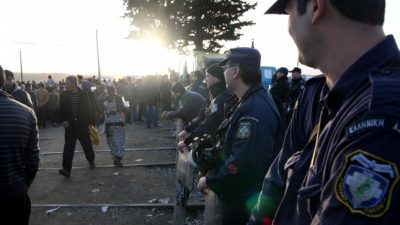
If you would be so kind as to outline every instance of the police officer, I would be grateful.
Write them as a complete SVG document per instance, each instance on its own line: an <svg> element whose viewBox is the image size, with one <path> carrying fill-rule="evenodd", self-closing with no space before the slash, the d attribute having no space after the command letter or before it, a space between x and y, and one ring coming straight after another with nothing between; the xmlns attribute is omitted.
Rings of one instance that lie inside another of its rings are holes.
<svg viewBox="0 0 400 225"><path fill-rule="evenodd" d="M174 111L164 111L161 115L161 119L173 119L178 118L182 119L184 126L187 126L190 122L192 120L201 114L203 109L206 102L203 96L195 92L191 91L187 91L183 85L179 81L172 86L172 91L178 100L178 108Z"/></svg>
<svg viewBox="0 0 400 225"><path fill-rule="evenodd" d="M257 195L260 190L263 179L267 170L275 156L280 145L279 140L282 128L280 122L279 114L271 97L261 84L260 61L261 56L258 50L250 48L234 48L230 49L225 60L217 65L224 67L224 75L227 87L238 97L238 100L227 114L226 118L221 124L217 132L221 138L221 145L223 149L221 157L224 161L215 168L208 171L205 177L200 178L198 188L201 192L209 188L217 194L222 205L223 211L223 224L227 225L246 224L249 217L249 209L255 202Z"/></svg>
<svg viewBox="0 0 400 225"><path fill-rule="evenodd" d="M293 111L293 109L298 98L301 92L304 88L305 81L302 77L301 73L301 69L299 67L295 67L290 71L292 74L292 78L289 85L288 94L288 105L287 112L288 110L286 122L289 123L292 117Z"/></svg>
<svg viewBox="0 0 400 225"><path fill-rule="evenodd" d="M301 73L301 69L297 67L295 67L290 71L292 74L292 78L289 85L289 100L288 107L292 109L293 109L294 106L296 101L300 94L300 93L304 88L305 81L302 77Z"/></svg>
<svg viewBox="0 0 400 225"><path fill-rule="evenodd" d="M205 77L203 72L199 70L195 70L197 71L193 71L190 77L191 83L191 84L188 88L189 91L192 91L200 94L206 99L208 99L208 91L206 86L203 81Z"/></svg>
<svg viewBox="0 0 400 225"><path fill-rule="evenodd" d="M313 96L319 96L325 84L325 77L321 75L312 78L306 82L304 91L300 95L293 111L293 118L290 122L286 133L282 148L272 165L264 179L263 187L256 206L253 210L249 225L254 225L258 224L269 225L274 218L276 224L290 224L294 223L291 216L296 210L296 205L292 203L297 201L297 192L309 167L315 142L316 137L321 106L319 99Z"/></svg>
<svg viewBox="0 0 400 225"><path fill-rule="evenodd" d="M285 67L279 67L273 77L270 92L273 99L280 113L281 119L282 119L282 123L286 125L286 121L287 109L289 97L289 84L287 74L288 76L288 69Z"/></svg>
<svg viewBox="0 0 400 225"><path fill-rule="evenodd" d="M190 125L186 126L183 131L179 134L180 138L184 139L178 143L178 149L182 150L192 142L195 137L201 137L205 134L213 134L217 129L219 125L224 119L224 104L233 96L230 92L226 87L225 79L224 78L223 69L216 64L212 64L206 71L206 78L205 78L211 98L211 101L207 108L204 116L198 117L191 121Z"/></svg>
<svg viewBox="0 0 400 225"><path fill-rule="evenodd" d="M289 14L289 31L299 50L299 62L320 69L324 74L326 80L320 92L308 101L320 101L320 112L315 141L306 172L291 204L295 204L296 210L286 213L285 217L291 217L290 221L282 219L284 212L277 212L273 224L397 224L399 219L400 198L399 173L400 157L394 147L400 145L400 105L398 99L400 92L400 52L392 35L385 36L382 27L384 19L385 0L371 0L362 4L348 0L325 0L317 1L279 0L266 12L274 14ZM288 178L286 188L290 188L291 182ZM260 196L267 196L273 194L264 192ZM274 174L273 167L268 174ZM264 187L272 184L267 181ZM281 205L286 203L283 198ZM264 220L265 224L270 221Z"/></svg>

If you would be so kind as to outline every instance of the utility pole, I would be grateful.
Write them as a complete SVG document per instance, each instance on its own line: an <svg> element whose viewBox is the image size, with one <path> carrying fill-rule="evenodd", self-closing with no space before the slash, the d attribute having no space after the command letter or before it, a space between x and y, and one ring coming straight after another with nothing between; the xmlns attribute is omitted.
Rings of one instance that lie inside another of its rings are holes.
<svg viewBox="0 0 400 225"><path fill-rule="evenodd" d="M22 58L22 50L19 50L19 56L20 66L21 82L23 81L23 73ZM27 42L14 41L14 45L15 44L21 45L19 44L26 45L35 45L35 43Z"/></svg>
<svg viewBox="0 0 400 225"><path fill-rule="evenodd" d="M20 68L21 82L23 81L23 74L22 59L22 52L20 49L19 53L20 59Z"/></svg>
<svg viewBox="0 0 400 225"><path fill-rule="evenodd" d="M97 54L98 70L98 76L101 81L100 63L99 54L98 39L98 33L96 28L96 42Z"/></svg>

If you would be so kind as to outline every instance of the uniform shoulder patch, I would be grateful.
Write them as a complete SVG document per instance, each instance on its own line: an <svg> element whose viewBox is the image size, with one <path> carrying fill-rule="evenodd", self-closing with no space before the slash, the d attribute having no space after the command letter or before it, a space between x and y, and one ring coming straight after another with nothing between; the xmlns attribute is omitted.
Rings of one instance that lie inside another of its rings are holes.
<svg viewBox="0 0 400 225"><path fill-rule="evenodd" d="M183 109L184 107L184 102L182 100L178 102L178 107L179 109Z"/></svg>
<svg viewBox="0 0 400 225"><path fill-rule="evenodd" d="M393 125L392 130L398 133L400 133L400 122L397 122Z"/></svg>
<svg viewBox="0 0 400 225"><path fill-rule="evenodd" d="M209 107L210 113L213 113L218 111L218 105L212 102Z"/></svg>
<svg viewBox="0 0 400 225"><path fill-rule="evenodd" d="M387 211L391 203L393 189L399 179L399 174L398 169L395 163L386 160L362 150L357 150L346 155L343 162L338 175L336 179L334 189L337 199L342 203L353 213L361 214L368 217L377 218L383 216Z"/></svg>
<svg viewBox="0 0 400 225"><path fill-rule="evenodd" d="M250 121L241 121L239 124L236 136L239 139L246 139L251 137L252 133L251 131L251 127L252 125Z"/></svg>
<svg viewBox="0 0 400 225"><path fill-rule="evenodd" d="M366 131L380 129L384 129L386 130L395 132L396 134L400 134L400 121L397 120L392 118L382 118L376 117L378 118L364 118L356 121L346 128L346 133L348 136L352 136Z"/></svg>
<svg viewBox="0 0 400 225"><path fill-rule="evenodd" d="M385 120L381 118L370 118L366 119L357 121L351 125L347 128L347 133L350 135L366 130L377 128L381 128L385 127Z"/></svg>

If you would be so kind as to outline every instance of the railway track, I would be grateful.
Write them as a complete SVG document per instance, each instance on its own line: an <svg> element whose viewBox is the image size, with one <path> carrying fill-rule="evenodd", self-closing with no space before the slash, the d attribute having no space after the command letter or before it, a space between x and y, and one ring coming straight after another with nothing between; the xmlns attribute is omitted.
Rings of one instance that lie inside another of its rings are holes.
<svg viewBox="0 0 400 225"><path fill-rule="evenodd" d="M141 148L126 148L125 151L161 151L176 150L176 147L170 146L172 147L159 147ZM63 154L63 152L59 151L55 152L40 152L40 155L52 155ZM108 149L100 149L98 150L93 150L97 153L106 152L110 152L110 150ZM82 151L75 151L75 153L85 153Z"/></svg>
<svg viewBox="0 0 400 225"><path fill-rule="evenodd" d="M88 168L82 149L78 144L75 153L71 177L67 179L61 176L56 172L60 167L62 151L53 151L57 149L61 150L64 143L61 137L64 133L62 129L45 130L42 135L41 150L40 154L43 167L39 171L29 193L32 202L31 225L81 225L94 224L98 225L123 224L147 225L152 224L172 224L173 214L172 210L175 205L175 169L176 165L175 156L176 145L175 139L169 137L174 124L170 124L170 129L147 129L142 126L126 126L127 146L136 146L125 148L127 152L122 169L110 164L109 156L105 154L110 152L104 139L96 147L96 168L92 170ZM202 224L194 221L201 217L204 209L204 202L200 194L193 194L187 203L188 212L185 224ZM168 202L160 202L159 199L168 199ZM42 137L48 135L55 138Z"/></svg>
<svg viewBox="0 0 400 225"><path fill-rule="evenodd" d="M53 207L74 208L79 208L83 207L87 208L94 207L120 207L139 208L172 208L176 205L173 203L166 203L168 204L159 203L153 204L155 203L122 203L116 204L110 203L106 203L84 204L61 204L54 203L50 204L33 204L30 206L37 208L43 207L46 208ZM187 208L196 209L200 209L204 208L204 203L189 203L188 205L187 203Z"/></svg>
<svg viewBox="0 0 400 225"><path fill-rule="evenodd" d="M159 163L138 163L128 164L124 164L123 167L160 167L171 166L175 166L176 164L176 162L163 162ZM96 165L96 168L115 168L115 165ZM50 167L46 168L40 168L40 170L57 170L61 168L59 167ZM89 167L87 166L73 166L72 169L86 169Z"/></svg>

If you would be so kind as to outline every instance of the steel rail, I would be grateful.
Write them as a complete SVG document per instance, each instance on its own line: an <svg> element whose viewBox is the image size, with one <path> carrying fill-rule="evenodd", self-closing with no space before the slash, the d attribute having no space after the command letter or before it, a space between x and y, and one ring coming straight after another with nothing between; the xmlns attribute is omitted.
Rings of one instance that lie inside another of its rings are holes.
<svg viewBox="0 0 400 225"><path fill-rule="evenodd" d="M156 147L152 148L128 148L124 150L126 151L157 151L172 150L176 150L176 147ZM41 152L38 154L43 155L61 154L63 154L63 152ZM104 150L94 150L94 152L110 152L109 148ZM75 153L83 153L83 151L75 151Z"/></svg>
<svg viewBox="0 0 400 225"><path fill-rule="evenodd" d="M175 203L169 203L165 204L159 203L121 203L117 204L99 203L93 203L73 204L60 204L54 203L52 204L33 204L30 206L35 207L61 207L71 208L90 207L123 207L144 208L171 208L175 206ZM185 206L191 208L199 208L204 207L204 203L189 203Z"/></svg>
<svg viewBox="0 0 400 225"><path fill-rule="evenodd" d="M175 166L176 164L176 162L166 162L162 163L140 163L132 164L124 164L123 167L154 167L171 166ZM96 165L96 168L107 168L116 167L115 165ZM52 167L47 167L43 168L39 168L39 170L56 170L60 169L60 167L56 168ZM71 168L74 169L78 169L89 168L89 166L75 166Z"/></svg>

